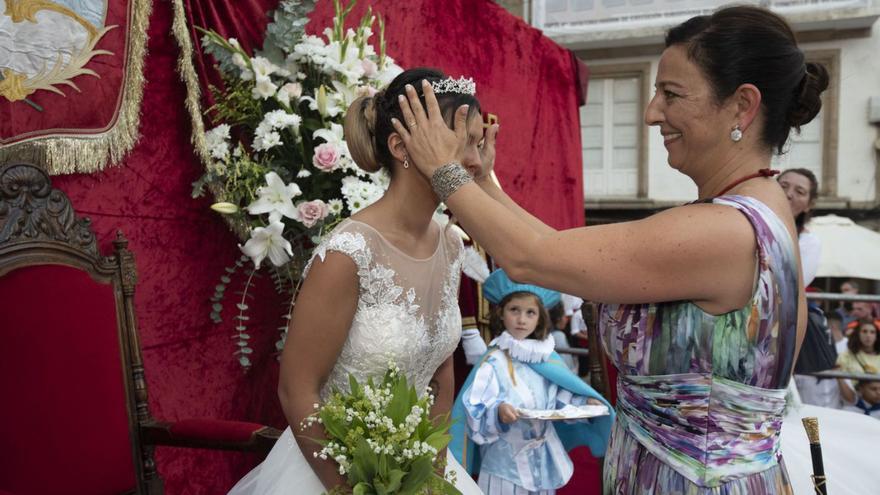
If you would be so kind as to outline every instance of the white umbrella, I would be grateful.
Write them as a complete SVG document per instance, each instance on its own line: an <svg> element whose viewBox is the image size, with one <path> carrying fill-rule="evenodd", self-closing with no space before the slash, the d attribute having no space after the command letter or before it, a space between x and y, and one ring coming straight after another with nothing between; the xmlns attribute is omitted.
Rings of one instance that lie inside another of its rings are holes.
<svg viewBox="0 0 880 495"><path fill-rule="evenodd" d="M821 252L819 266L817 272L817 277L848 277L880 280L880 233L858 225L848 218L835 215L827 215L813 218L806 226L807 230L817 236L821 242Z"/></svg>

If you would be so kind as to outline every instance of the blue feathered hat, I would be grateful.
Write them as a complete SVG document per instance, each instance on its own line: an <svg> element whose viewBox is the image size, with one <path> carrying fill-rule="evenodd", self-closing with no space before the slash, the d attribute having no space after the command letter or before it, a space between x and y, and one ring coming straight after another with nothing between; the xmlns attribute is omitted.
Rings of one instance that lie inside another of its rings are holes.
<svg viewBox="0 0 880 495"><path fill-rule="evenodd" d="M522 284L512 281L507 275L503 269L496 269L483 283L483 294L492 304L499 304L507 295L517 292L528 292L538 296L545 308L549 309L557 305L560 301L560 293L534 285L528 284Z"/></svg>

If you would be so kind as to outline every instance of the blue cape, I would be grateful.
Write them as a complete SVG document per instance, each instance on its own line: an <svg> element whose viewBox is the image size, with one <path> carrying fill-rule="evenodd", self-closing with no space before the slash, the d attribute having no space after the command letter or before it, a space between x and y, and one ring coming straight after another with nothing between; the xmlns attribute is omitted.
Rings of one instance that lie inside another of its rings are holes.
<svg viewBox="0 0 880 495"><path fill-rule="evenodd" d="M610 414L575 423L555 422L554 427L567 452L577 447L587 445L594 457L604 457L615 415L613 407L600 394L569 370L558 354L554 351L547 361L539 363L524 363L540 375L561 387L575 394L599 400L609 408ZM463 394L459 392L452 409L452 425L450 429L451 440L448 447L458 461L472 475L478 473L480 465L479 450L468 434ZM479 367L497 347L492 347L482 356L477 365L473 367L462 388L462 392L470 386Z"/></svg>

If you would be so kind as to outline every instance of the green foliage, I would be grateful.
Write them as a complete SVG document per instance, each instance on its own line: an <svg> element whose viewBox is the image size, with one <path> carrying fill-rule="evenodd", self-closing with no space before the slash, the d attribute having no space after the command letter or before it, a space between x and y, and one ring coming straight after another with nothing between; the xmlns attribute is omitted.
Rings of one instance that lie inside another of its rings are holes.
<svg viewBox="0 0 880 495"><path fill-rule="evenodd" d="M282 324L273 326L279 334L274 350L281 352L285 343L292 307L304 266L314 246L340 221L380 198L390 181L386 174L367 175L353 163L341 129L345 113L354 98L375 93L402 70L384 52L381 18L379 51L369 43L375 18L370 8L354 27L346 28L346 16L351 12L355 2L335 0L336 14L330 36L306 36L305 27L316 0L282 0L271 16L261 50L251 54L234 38L225 39L215 31L200 29L202 49L214 58L223 83L209 88L215 103L204 112L211 125L203 134L204 154L210 159L202 176L191 184L194 199L211 192L217 202L211 207L227 216L244 249L257 264L268 259L273 286L283 301ZM255 272L245 278L241 273L242 263L238 262L223 273L211 299L210 319L217 325L223 322L224 302L235 279L246 278L234 321L235 357L246 370L251 364L249 291Z"/></svg>
<svg viewBox="0 0 880 495"><path fill-rule="evenodd" d="M335 460L355 493L366 495L443 493L454 494L459 493L450 481L435 473L444 471L445 462L438 459L437 452L443 452L450 439L448 432L450 422L448 417L431 419L430 414L433 398L428 392L421 396L393 365L377 384L371 377L364 385L350 374L348 392L334 391L327 400L304 424L322 423L326 434L318 457Z"/></svg>
<svg viewBox="0 0 880 495"><path fill-rule="evenodd" d="M315 6L316 0L282 0L272 15L273 21L266 27L266 36L261 54L271 59L275 58L272 54L292 53L295 46L305 33L305 27L308 22L308 16Z"/></svg>

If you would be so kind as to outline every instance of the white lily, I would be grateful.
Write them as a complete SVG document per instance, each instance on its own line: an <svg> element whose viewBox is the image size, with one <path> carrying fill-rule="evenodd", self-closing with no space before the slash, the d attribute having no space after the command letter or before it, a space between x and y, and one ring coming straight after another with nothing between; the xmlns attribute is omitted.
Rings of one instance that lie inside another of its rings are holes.
<svg viewBox="0 0 880 495"><path fill-rule="evenodd" d="M344 138L343 128L340 124L330 123L330 129L323 128L314 131L313 138L321 138L327 143L342 147Z"/></svg>
<svg viewBox="0 0 880 495"><path fill-rule="evenodd" d="M251 232L251 238L240 248L243 253L252 259L256 268L259 268L261 263L267 256L275 266L280 266L288 262L293 255L291 243L282 236L284 226L282 222L278 221L273 221L266 227L256 227Z"/></svg>
<svg viewBox="0 0 880 495"><path fill-rule="evenodd" d="M258 57L260 56L251 58L251 65L256 77L264 77L268 78L271 74L276 73L280 68L264 57Z"/></svg>
<svg viewBox="0 0 880 495"><path fill-rule="evenodd" d="M331 96L331 98L335 99L339 107L347 109L358 96L357 94L358 86L352 86L346 85L338 81L332 81L332 85L336 91Z"/></svg>
<svg viewBox="0 0 880 495"><path fill-rule="evenodd" d="M278 89L278 88L271 80L268 76L261 76L257 75L254 87L252 89L252 97L255 99L267 99L275 95Z"/></svg>
<svg viewBox="0 0 880 495"><path fill-rule="evenodd" d="M270 172L265 175L267 185L262 187L258 188L257 192L259 196L256 200L249 204L246 208L251 215L256 215L268 213L270 222L280 221L281 217L296 218L297 212L293 204L292 199L302 194L298 184L292 183L285 185L283 181L276 172Z"/></svg>
<svg viewBox="0 0 880 495"><path fill-rule="evenodd" d="M316 97L306 96L302 96L301 100L308 101L310 110L318 111L323 117L335 117L346 110L338 104L338 98L328 98L326 92L326 88L322 85L316 93Z"/></svg>

